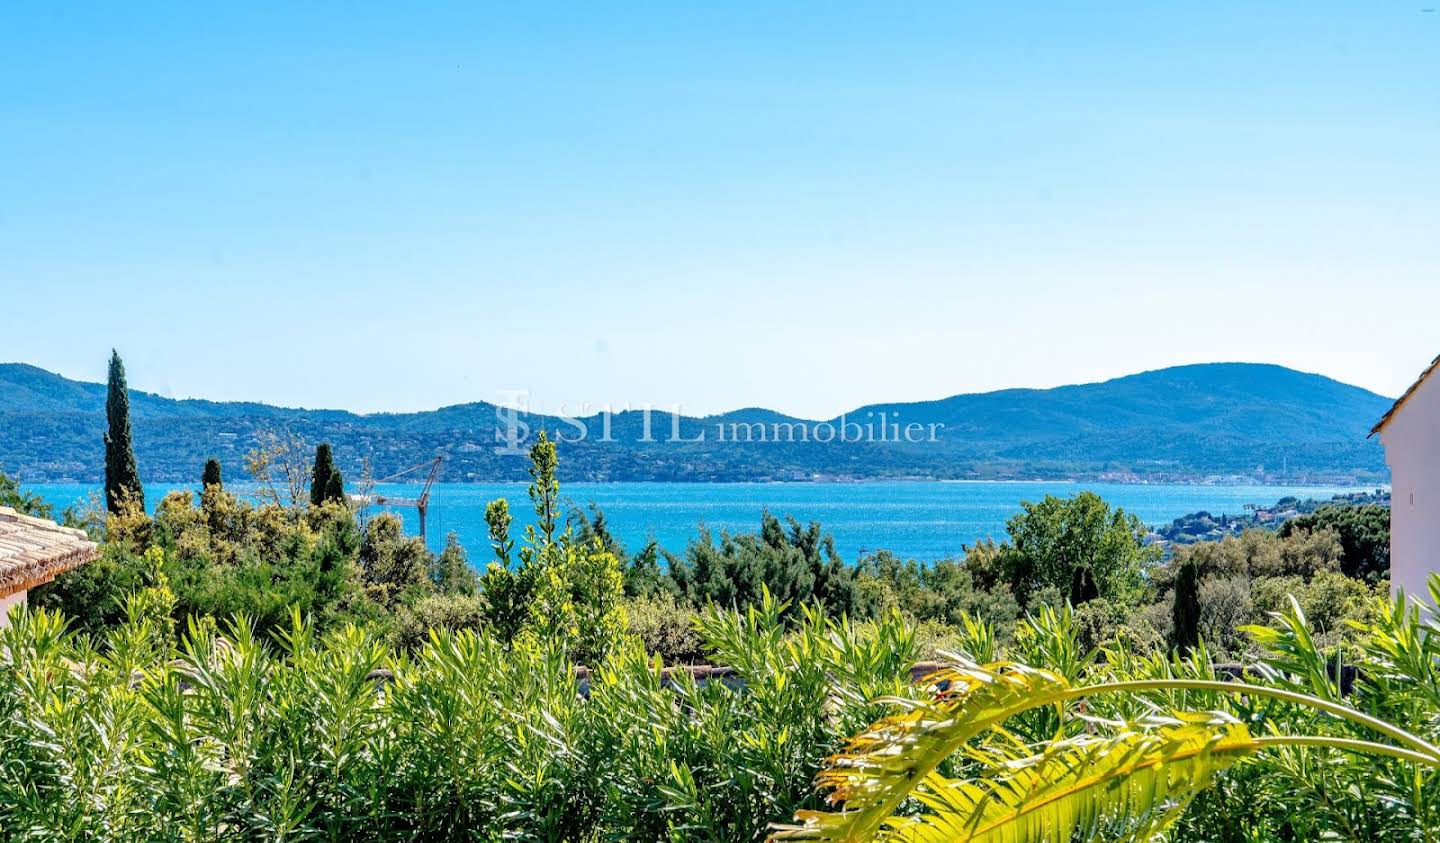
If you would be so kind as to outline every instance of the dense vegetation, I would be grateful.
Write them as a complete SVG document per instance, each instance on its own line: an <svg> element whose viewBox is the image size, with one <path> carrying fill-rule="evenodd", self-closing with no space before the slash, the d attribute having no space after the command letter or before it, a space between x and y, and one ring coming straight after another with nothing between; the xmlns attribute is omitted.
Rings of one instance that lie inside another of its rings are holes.
<svg viewBox="0 0 1440 843"><path fill-rule="evenodd" d="M124 596L162 573L176 597L175 618L246 616L262 636L288 625L290 608L300 608L321 630L355 622L408 649L423 642L427 628L489 628L508 641L530 625L584 627L581 660L603 653L614 635L627 630L669 663L703 659L692 625L699 610L713 604L744 609L770 594L792 606L816 605L829 617L876 618L895 610L917 625L925 652L943 649L967 619L988 622L1007 643L1018 620L1044 607L1072 606L1086 648L1121 635L1141 649L1191 644L1192 631L1176 627L1176 617L1190 617L1215 656L1238 659L1247 654L1242 625L1264 623L1294 594L1329 646L1347 641L1349 621L1365 621L1384 586L1377 545L1388 545L1388 529L1376 525L1367 508L1326 509L1274 531L1253 530L1217 541L1179 547L1168 561L1145 538L1144 525L1090 493L1026 503L1008 523L1006 541L976 543L960 558L924 564L880 550L852 562L841 559L820 526L765 514L756 534L703 532L678 554L650 545L632 554L610 533L602 511L572 511L561 517L556 446L543 437L533 449L531 497L539 525L513 538L507 503L498 499L487 510L493 544L477 575L466 550L450 536L443 554L432 554L391 515L368 518L336 500L250 503L210 483L199 496L172 492L150 517L133 505L107 518L93 513L90 527L105 537L100 560L34 593L35 604L61 610L85 631L102 632L122 619ZM1177 571L1191 570L1186 610L1176 615Z"/></svg>
<svg viewBox="0 0 1440 843"><path fill-rule="evenodd" d="M943 425L938 441L907 445L891 442L831 443L718 441L716 425L788 425L802 421L766 410L741 410L706 419L683 418L678 425L684 441L706 433L706 442L670 441L670 417L658 414L652 420L652 442L646 444L641 412L618 413L611 421L612 443L595 436L566 446L566 477L578 480L745 480L810 478L814 474L868 478L907 476L971 478L1142 478L1180 481L1219 476L1383 482L1387 476L1379 444L1365 435L1390 401L1364 390L1275 366L1217 364L1171 368L1090 384L1043 390L1010 390L917 403L862 406L846 416L861 425L882 416L908 423ZM242 470L246 453L288 429L334 445L337 464L353 480L367 464L378 478L447 453L447 480L519 480L526 476L523 458L495 453L496 407L480 401L422 413L359 415L340 411L287 409L252 403L178 401L142 392L130 392L136 451L147 479L189 482L204 459L217 456L229 473ZM105 431L104 386L71 381L35 367L0 363L0 465L31 479L97 480L104 471L96 445ZM574 427L556 417L522 414L516 419L531 436L542 429L574 437ZM589 418L590 431L600 431L599 418Z"/></svg>
<svg viewBox="0 0 1440 843"><path fill-rule="evenodd" d="M656 667L633 641L615 649L588 679L588 698L579 697L564 634L502 642L487 631L436 634L411 655L392 651L372 634L351 626L322 633L297 618L268 643L243 622L220 635L209 624L194 625L174 650L162 601L134 599L126 620L97 645L64 632L56 615L34 613L0 635L7 662L0 672L0 829L9 839L158 840L501 840L661 839L727 841L761 839L770 823L819 802L810 785L825 753L878 712L866 700L884 693L907 693L914 638L897 619L862 628L827 620L810 611L785 626L773 601L743 614L707 611L696 629L709 653L738 668L743 690L718 681L700 684L682 672L665 688Z"/></svg>
<svg viewBox="0 0 1440 843"><path fill-rule="evenodd" d="M1440 832L1440 758L1427 755L1440 733L1440 627L1384 594L1372 516L1322 509L1277 531L1255 530L1161 554L1137 519L1089 493L1024 503L1002 541L976 544L961 558L925 565L881 551L847 563L817 525L765 514L756 534L705 533L676 554L650 544L631 554L614 539L600 510L561 512L557 446L542 435L530 450L530 495L537 523L517 537L504 499L489 506L490 556L479 574L453 536L436 556L389 515L368 517L331 492L340 475L321 455L297 471L279 451L250 460L252 471L287 483L257 503L236 498L208 468L201 495L170 493L150 515L126 494L115 512L61 513L102 540L101 558L32 593L32 609L0 635L0 838L42 840L759 840L798 814L820 840L855 817L823 812L828 792L908 828L965 827L981 810L995 835L943 839L1033 839L1048 826L1112 836L1176 821L1174 840L1217 841L1432 839ZM53 516L47 505L0 474L0 504ZM1010 689L999 719L976 717L979 687ZM927 684L914 682L911 665L938 656L950 665ZM959 783L994 797L951 805L942 796ZM1238 696L1213 683L1241 672L1255 686ZM730 673L664 669L688 661L724 665ZM884 698L908 702L898 721L880 719ZM877 735L901 742L876 767ZM924 716L947 705L966 716Z"/></svg>
<svg viewBox="0 0 1440 843"><path fill-rule="evenodd" d="M928 843L962 841L1181 840L1210 841L1433 840L1440 831L1440 626L1434 613L1440 601L1440 576L1434 576L1428 610L1398 600L1380 603L1374 623L1360 625L1354 674L1329 659L1296 605L1278 616L1279 626L1248 629L1262 648L1256 663L1241 676L1219 675L1199 647L1188 657L1139 657L1122 645L1105 648L1098 658L1064 659L1076 643L1063 614L1052 613L1026 626L1026 636L1047 645L1027 663L961 656L929 678L929 700L904 702L828 759L819 780L844 809L802 812L781 837L823 841L883 840Z"/></svg>
<svg viewBox="0 0 1440 843"><path fill-rule="evenodd" d="M820 780L845 787L858 808L861 780L904 793L925 781L901 822L935 823L981 806L986 822L1039 841L1043 823L1079 821L1083 839L1116 839L1121 832L1178 821L1172 839L1201 841L1424 840L1440 831L1440 761L1407 748L1440 740L1440 631L1400 604L1378 604L1375 621L1356 631L1357 682L1349 689L1297 609L1252 632L1259 655L1242 696L1225 687L1203 646L1187 657L1137 653L1121 640L1087 652L1073 612L1045 607L1019 624L1008 648L985 623L968 622L953 645L957 662L926 684L913 684L909 667L919 653L915 629L896 612L859 626L767 599L743 612L706 608L694 627L704 652L735 669L732 682L663 672L634 638L623 639L583 678L572 667L568 632L501 641L490 628L435 633L413 652L395 651L367 630L347 624L322 633L297 614L267 639L247 623L192 622L176 643L169 591L161 580L130 595L123 620L98 639L78 636L46 610L20 615L0 636L0 831L10 840L761 840L778 824L827 807L811 785L828 763L838 765ZM936 703L974 714L987 704L974 687L1008 688L998 719L924 716ZM940 782L968 782L997 798L955 806L933 798ZM846 766L844 759L901 738L907 749L880 765ZM887 707L868 702L884 696L912 706L866 730ZM1320 717L1296 692L1308 695L1344 717ZM1378 732L1363 711L1379 717L1408 743ZM1001 839L997 837L921 836L913 839Z"/></svg>

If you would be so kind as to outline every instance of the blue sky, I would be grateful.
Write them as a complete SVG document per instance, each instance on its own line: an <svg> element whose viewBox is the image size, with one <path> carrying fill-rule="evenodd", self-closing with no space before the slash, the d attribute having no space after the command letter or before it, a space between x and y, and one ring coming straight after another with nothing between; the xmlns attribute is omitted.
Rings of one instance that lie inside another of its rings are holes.
<svg viewBox="0 0 1440 843"><path fill-rule="evenodd" d="M819 417L871 401L934 398L959 392L1086 381L1183 362L1246 360L1282 363L1396 395L1440 348L1440 14L1413 3L786 4L306 4L6 4L0 11L0 291L8 309L25 292L23 314L5 316L0 356L98 381L112 345L125 355L133 386L173 395L371 410L422 409L523 390L544 410L650 403L704 413L753 404Z"/></svg>

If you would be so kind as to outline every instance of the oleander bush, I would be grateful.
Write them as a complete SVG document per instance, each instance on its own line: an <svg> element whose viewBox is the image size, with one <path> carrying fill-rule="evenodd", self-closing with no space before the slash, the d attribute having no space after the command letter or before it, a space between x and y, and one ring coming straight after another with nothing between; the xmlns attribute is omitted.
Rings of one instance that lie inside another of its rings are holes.
<svg viewBox="0 0 1440 843"><path fill-rule="evenodd" d="M1074 612L1044 607L1021 622L1008 648L983 621L962 617L944 673L913 683L918 634L896 611L864 624L831 619L812 607L791 608L767 595L743 612L710 608L698 614L694 629L709 660L732 667L734 675L700 682L688 671L667 671L629 636L592 671L575 670L570 641L526 631L507 643L481 630L436 631L412 651L393 648L373 632L351 625L322 632L295 612L286 628L267 639L248 620L192 622L178 639L168 627L174 598L158 566L153 581L126 600L126 620L100 638L76 632L54 611L17 612L0 636L0 840L762 840L796 814L807 824L791 834L827 839L966 840L1146 839L1163 831L1176 841L1431 840L1440 830L1440 624L1404 600L1376 603L1373 622L1356 629L1356 660L1342 663L1317 643L1297 602L1270 625L1246 630L1263 656L1238 677L1217 670L1203 642L1186 655L1142 652L1120 637L1088 650ZM862 807L880 825L847 837Z"/></svg>
<svg viewBox="0 0 1440 843"><path fill-rule="evenodd" d="M661 668L634 639L618 647L580 683L565 639L524 633L508 644L482 631L436 632L412 652L390 648L374 634L352 625L321 634L296 612L286 630L266 639L243 617L220 629L196 622L173 645L164 593L130 600L127 620L100 638L74 633L54 611L17 612L12 626L0 632L0 840L615 840L762 840L772 823L819 803L810 786L826 755L877 714L876 697L915 694L908 670L915 657L914 632L896 615L858 626L803 608L791 625L781 621L787 606L767 596L744 613L710 610L699 615L695 630L711 659L734 667L739 681L700 683L681 671L663 685Z"/></svg>

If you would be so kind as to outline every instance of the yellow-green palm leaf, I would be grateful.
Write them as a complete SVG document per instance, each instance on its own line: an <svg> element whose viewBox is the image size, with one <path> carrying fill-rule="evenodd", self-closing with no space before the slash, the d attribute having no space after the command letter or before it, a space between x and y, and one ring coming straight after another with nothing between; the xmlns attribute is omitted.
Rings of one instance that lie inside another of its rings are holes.
<svg viewBox="0 0 1440 843"><path fill-rule="evenodd" d="M876 839L922 843L1021 843L1044 841L1067 843L1073 839L1147 839L1173 821L1199 792L1210 786L1215 775L1261 748L1243 725L1223 715L1189 715L1154 728L1125 728L1111 737L1084 736L1050 743L1042 754L1027 758L994 757L987 778L970 781L952 781L932 772L914 794L927 810L917 816L892 820Z"/></svg>
<svg viewBox="0 0 1440 843"><path fill-rule="evenodd" d="M862 841L974 841L978 843L1068 843L1077 831L1086 839L1145 839L1164 827L1222 770L1269 745L1294 744L1389 756L1440 770L1440 748L1400 728L1338 702L1279 688L1201 679L1149 679L1073 687L1055 672L999 661L985 666L959 664L928 677L935 698L927 702L888 700L902 707L901 713L879 721L830 759L817 781L840 811L797 813L798 826L778 829L774 838L850 843ZM1266 697L1313 708L1392 738L1399 746L1335 736L1252 736L1244 726L1223 713L1183 713L1144 724L1110 724L1103 737L1092 734L1049 742L1037 755L1025 747L1018 753L970 742L994 729L1002 744L1015 742L1001 724L1020 712L1100 693L1138 693L1167 690L1192 690ZM941 762L961 749L979 770L975 779L950 780L936 772ZM927 811L913 816L898 816L896 810L911 796Z"/></svg>
<svg viewBox="0 0 1440 843"><path fill-rule="evenodd" d="M956 665L931 675L926 681L936 691L933 701L891 700L905 709L899 714L882 720L851 741L842 753L830 758L818 781L833 803L844 802L844 813L801 813L802 827L783 830L776 836L829 841L861 841L871 839L915 786L931 774L942 761L973 738L1004 722L1015 714L1064 699L1072 689L1066 679L1050 671L1012 663L997 663L985 666Z"/></svg>

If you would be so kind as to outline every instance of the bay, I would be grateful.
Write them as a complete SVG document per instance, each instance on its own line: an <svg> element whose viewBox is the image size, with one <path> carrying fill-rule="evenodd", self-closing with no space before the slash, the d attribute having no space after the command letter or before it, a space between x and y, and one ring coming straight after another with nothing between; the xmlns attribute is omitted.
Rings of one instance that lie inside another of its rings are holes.
<svg viewBox="0 0 1440 843"><path fill-rule="evenodd" d="M1019 510L1022 501L1035 501L1048 494L1067 497L1088 489L1155 526L1195 511L1242 514L1246 504L1271 505L1281 497L1320 498L1363 489L1351 487L1211 485L1151 485L1041 481L985 482L896 482L850 483L572 483L561 485L567 508L597 505L604 513L612 531L632 552L653 537L665 549L680 553L703 525L712 531L756 532L763 512L821 523L846 561L875 549L888 549L904 557L932 560L961 554L963 547L987 537L1004 538L1006 520ZM489 559L487 527L483 517L487 502L504 496L515 518L514 535L518 540L533 515L524 484L443 483L434 485L429 509L428 544L438 551L449 531L454 531L476 564ZM26 484L27 488L61 508L99 498L96 484ZM152 508L167 492L178 489L196 491L195 485L148 484L147 501ZM382 484L377 492L414 498L418 485ZM418 532L418 518L413 509L397 509L411 534ZM234 483L231 489L245 495L246 486Z"/></svg>

